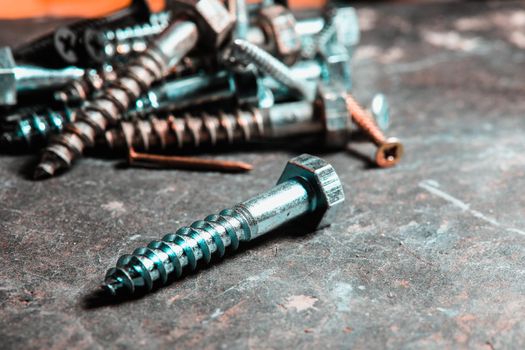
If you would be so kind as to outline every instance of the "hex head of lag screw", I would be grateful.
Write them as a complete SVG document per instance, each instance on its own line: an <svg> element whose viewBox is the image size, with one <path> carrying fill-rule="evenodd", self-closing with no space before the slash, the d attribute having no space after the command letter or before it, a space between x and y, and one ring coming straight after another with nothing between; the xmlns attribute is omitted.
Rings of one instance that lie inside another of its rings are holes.
<svg viewBox="0 0 525 350"><path fill-rule="evenodd" d="M161 240L153 241L146 247L136 249L132 254L120 256L116 265L107 272L103 286L105 290L111 294L146 292L167 283L169 279L179 277L185 269L195 270L200 260L209 264L213 255L222 257L227 248L236 249L240 242L248 241L265 234L283 225L307 218L313 229L319 229L332 223L337 216L340 208L345 199L342 185L333 167L322 159L304 154L289 161L275 187L264 193L222 211L216 215L211 215L186 227L182 227L174 233L167 234Z"/></svg>
<svg viewBox="0 0 525 350"><path fill-rule="evenodd" d="M184 18L190 18L194 20L176 20L159 36L151 42L147 49L134 60L127 65L117 74L117 78L98 95L87 102L77 113L77 120L66 127L45 150L41 160L36 169L34 175L36 179L53 176L57 171L68 168L76 158L81 156L85 148L94 145L96 137L102 134L111 124L115 124L128 109L130 105L156 81L167 75L169 71L199 43L209 48L219 46L227 36L233 24L232 20L224 6L217 0L201 0L191 4L182 0L185 3L180 6L186 11ZM199 23L200 32L195 24Z"/></svg>

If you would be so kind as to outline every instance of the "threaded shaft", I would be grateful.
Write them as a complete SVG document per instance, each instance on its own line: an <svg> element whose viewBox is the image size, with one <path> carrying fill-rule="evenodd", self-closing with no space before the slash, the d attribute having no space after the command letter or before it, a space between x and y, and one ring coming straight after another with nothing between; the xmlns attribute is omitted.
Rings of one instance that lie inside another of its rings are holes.
<svg viewBox="0 0 525 350"><path fill-rule="evenodd" d="M231 55L234 59L238 59L244 64L248 64L253 63L262 71L271 76L276 80L280 82L288 88L291 92L298 93L301 97L305 97L309 99L311 94L307 90L304 83L294 77L292 72L288 67L266 51L251 43L245 40L239 39L235 39L231 46L232 50Z"/></svg>
<svg viewBox="0 0 525 350"><path fill-rule="evenodd" d="M141 23L131 26L104 31L104 36L108 41L105 50L108 56L121 55L126 55L132 52L143 52L151 39L167 28L170 22L170 12L163 12L161 13L151 15L149 21L145 23Z"/></svg>
<svg viewBox="0 0 525 350"><path fill-rule="evenodd" d="M345 97L348 110L351 115L352 119L372 140L376 145L382 145L385 141L385 136L377 125L374 119L349 93Z"/></svg>
<svg viewBox="0 0 525 350"><path fill-rule="evenodd" d="M50 135L58 133L63 130L65 124L72 122L75 118L75 112L69 109L65 109L62 111L56 111L49 109L37 111L25 115L8 127L10 130L3 133L0 137L1 141L0 143L9 146L25 146L29 147L41 144L47 140Z"/></svg>
<svg viewBox="0 0 525 350"><path fill-rule="evenodd" d="M203 260L208 264L215 253L221 258L224 254L226 248L230 247L236 250L241 240L249 240L251 229L248 221L240 208L222 210L218 215L210 215L203 220L194 222L189 226L181 228L174 233L167 234L159 241L151 241L147 247L138 248L130 255L124 255L119 258L115 268L108 270L103 287L111 293L115 295L119 289L126 288L128 292L133 293L139 288L143 288L147 291L151 290L156 280L165 285L170 276L179 277L188 266L191 270L195 270L199 261Z"/></svg>
<svg viewBox="0 0 525 350"><path fill-rule="evenodd" d="M99 70L93 71L86 71L83 77L68 84L54 94L54 98L58 101L67 105L80 102L90 98L95 91L99 90L109 82L114 81L117 75L112 66L107 66Z"/></svg>
<svg viewBox="0 0 525 350"><path fill-rule="evenodd" d="M92 99L77 112L77 120L67 126L45 150L41 161L35 171L35 179L52 176L59 169L69 167L75 158L79 157L86 147L93 145L97 136L103 134L109 125L115 124L128 109L131 104L157 80L163 77L173 65L191 49L196 45L198 35L195 23L185 21L172 24L150 47L118 74L116 79L104 89L101 95Z"/></svg>
<svg viewBox="0 0 525 350"><path fill-rule="evenodd" d="M231 144L237 142L247 142L264 136L264 123L263 116L259 110L254 108L243 108L230 113L220 112L215 115L209 115L205 113L199 115L187 113L177 117L171 114L162 118L152 116L147 120L121 121L118 128L110 130L105 133L105 142L107 146L113 149L132 148L136 150L164 149L174 147L180 149L190 147L200 147L204 145Z"/></svg>
<svg viewBox="0 0 525 350"><path fill-rule="evenodd" d="M131 39L152 37L162 32L169 24L170 18L170 12L161 13L152 15L147 23L142 23L126 27L108 30L104 32L105 37L109 40L113 42L118 42Z"/></svg>

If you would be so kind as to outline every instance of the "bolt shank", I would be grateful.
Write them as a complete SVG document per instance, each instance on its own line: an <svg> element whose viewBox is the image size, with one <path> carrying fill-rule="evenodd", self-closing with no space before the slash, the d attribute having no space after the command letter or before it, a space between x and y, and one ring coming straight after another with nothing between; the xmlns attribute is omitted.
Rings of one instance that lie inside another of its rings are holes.
<svg viewBox="0 0 525 350"><path fill-rule="evenodd" d="M168 64L166 68L171 68L187 55L189 51L193 49L196 45L199 37L198 29L195 23L188 21L179 21L175 25L171 25L169 30L164 30L155 41L153 41L151 45L157 48L160 53L164 55Z"/></svg>
<svg viewBox="0 0 525 350"><path fill-rule="evenodd" d="M235 209L240 210L243 215L248 217L251 233L247 241L267 233L282 225L308 213L313 212L315 208L315 194L307 182L299 178L293 178L278 185L270 190L244 202L236 206Z"/></svg>
<svg viewBox="0 0 525 350"><path fill-rule="evenodd" d="M324 131L324 127L322 119L317 116L315 112L314 107L310 101L300 101L274 105L268 112L268 117L267 119L268 127L264 129L269 133L268 137L275 138L285 138L304 135L309 135L322 134Z"/></svg>

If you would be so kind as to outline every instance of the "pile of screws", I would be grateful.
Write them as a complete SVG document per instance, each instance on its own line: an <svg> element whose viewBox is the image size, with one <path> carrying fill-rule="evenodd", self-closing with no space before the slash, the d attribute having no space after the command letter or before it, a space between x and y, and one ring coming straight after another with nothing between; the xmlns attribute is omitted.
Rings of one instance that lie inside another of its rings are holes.
<svg viewBox="0 0 525 350"><path fill-rule="evenodd" d="M368 110L361 107L351 95L352 83L351 58L359 39L358 19L354 9L328 7L317 17L297 19L286 5L266 1L248 6L243 0L231 0L225 5L219 0L170 0L162 13L151 13L146 0L134 0L130 6L106 17L84 20L58 28L54 32L21 47L0 49L0 105L4 114L0 117L0 146L1 150L28 151L43 150L34 174L37 179L50 177L71 167L88 149L96 148L108 153L126 155L132 164L149 164L192 169L206 169L224 171L246 171L252 168L249 164L169 155L184 150L212 148L219 145L234 145L258 141L281 139L283 144L293 139L311 139L330 148L343 149L348 143L353 132L359 130L378 146L374 161L382 168L398 163L404 149L397 139L384 137L383 132L388 126L389 110L385 96L377 93Z"/></svg>

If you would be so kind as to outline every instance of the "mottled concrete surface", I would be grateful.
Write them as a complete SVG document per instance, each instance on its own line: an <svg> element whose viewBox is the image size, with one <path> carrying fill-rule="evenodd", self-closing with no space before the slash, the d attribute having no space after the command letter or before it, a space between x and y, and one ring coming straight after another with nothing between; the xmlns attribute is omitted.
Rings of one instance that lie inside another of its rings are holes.
<svg viewBox="0 0 525 350"><path fill-rule="evenodd" d="M250 196L273 185L291 152L237 152L224 157L251 161L257 168L248 175L119 169L114 161L87 158L62 177L43 182L27 181L24 170L33 157L0 156L0 338L3 348L89 349L118 348L357 348L431 348L522 349L525 345L525 197L522 192L525 187L525 5L507 1L503 4L463 3L427 5L382 5L360 8L364 31L355 62L356 95L364 101L379 89L391 97L394 124L390 133L404 139L407 157L396 169L383 170L371 168L365 157L373 153L371 146L353 144L350 152L322 155L338 169L348 198L340 219L328 229L301 235L294 228L262 239L226 259L142 298L115 305L86 304L86 297L95 289L117 257L169 231ZM1 30L2 41L14 40L12 33Z"/></svg>

